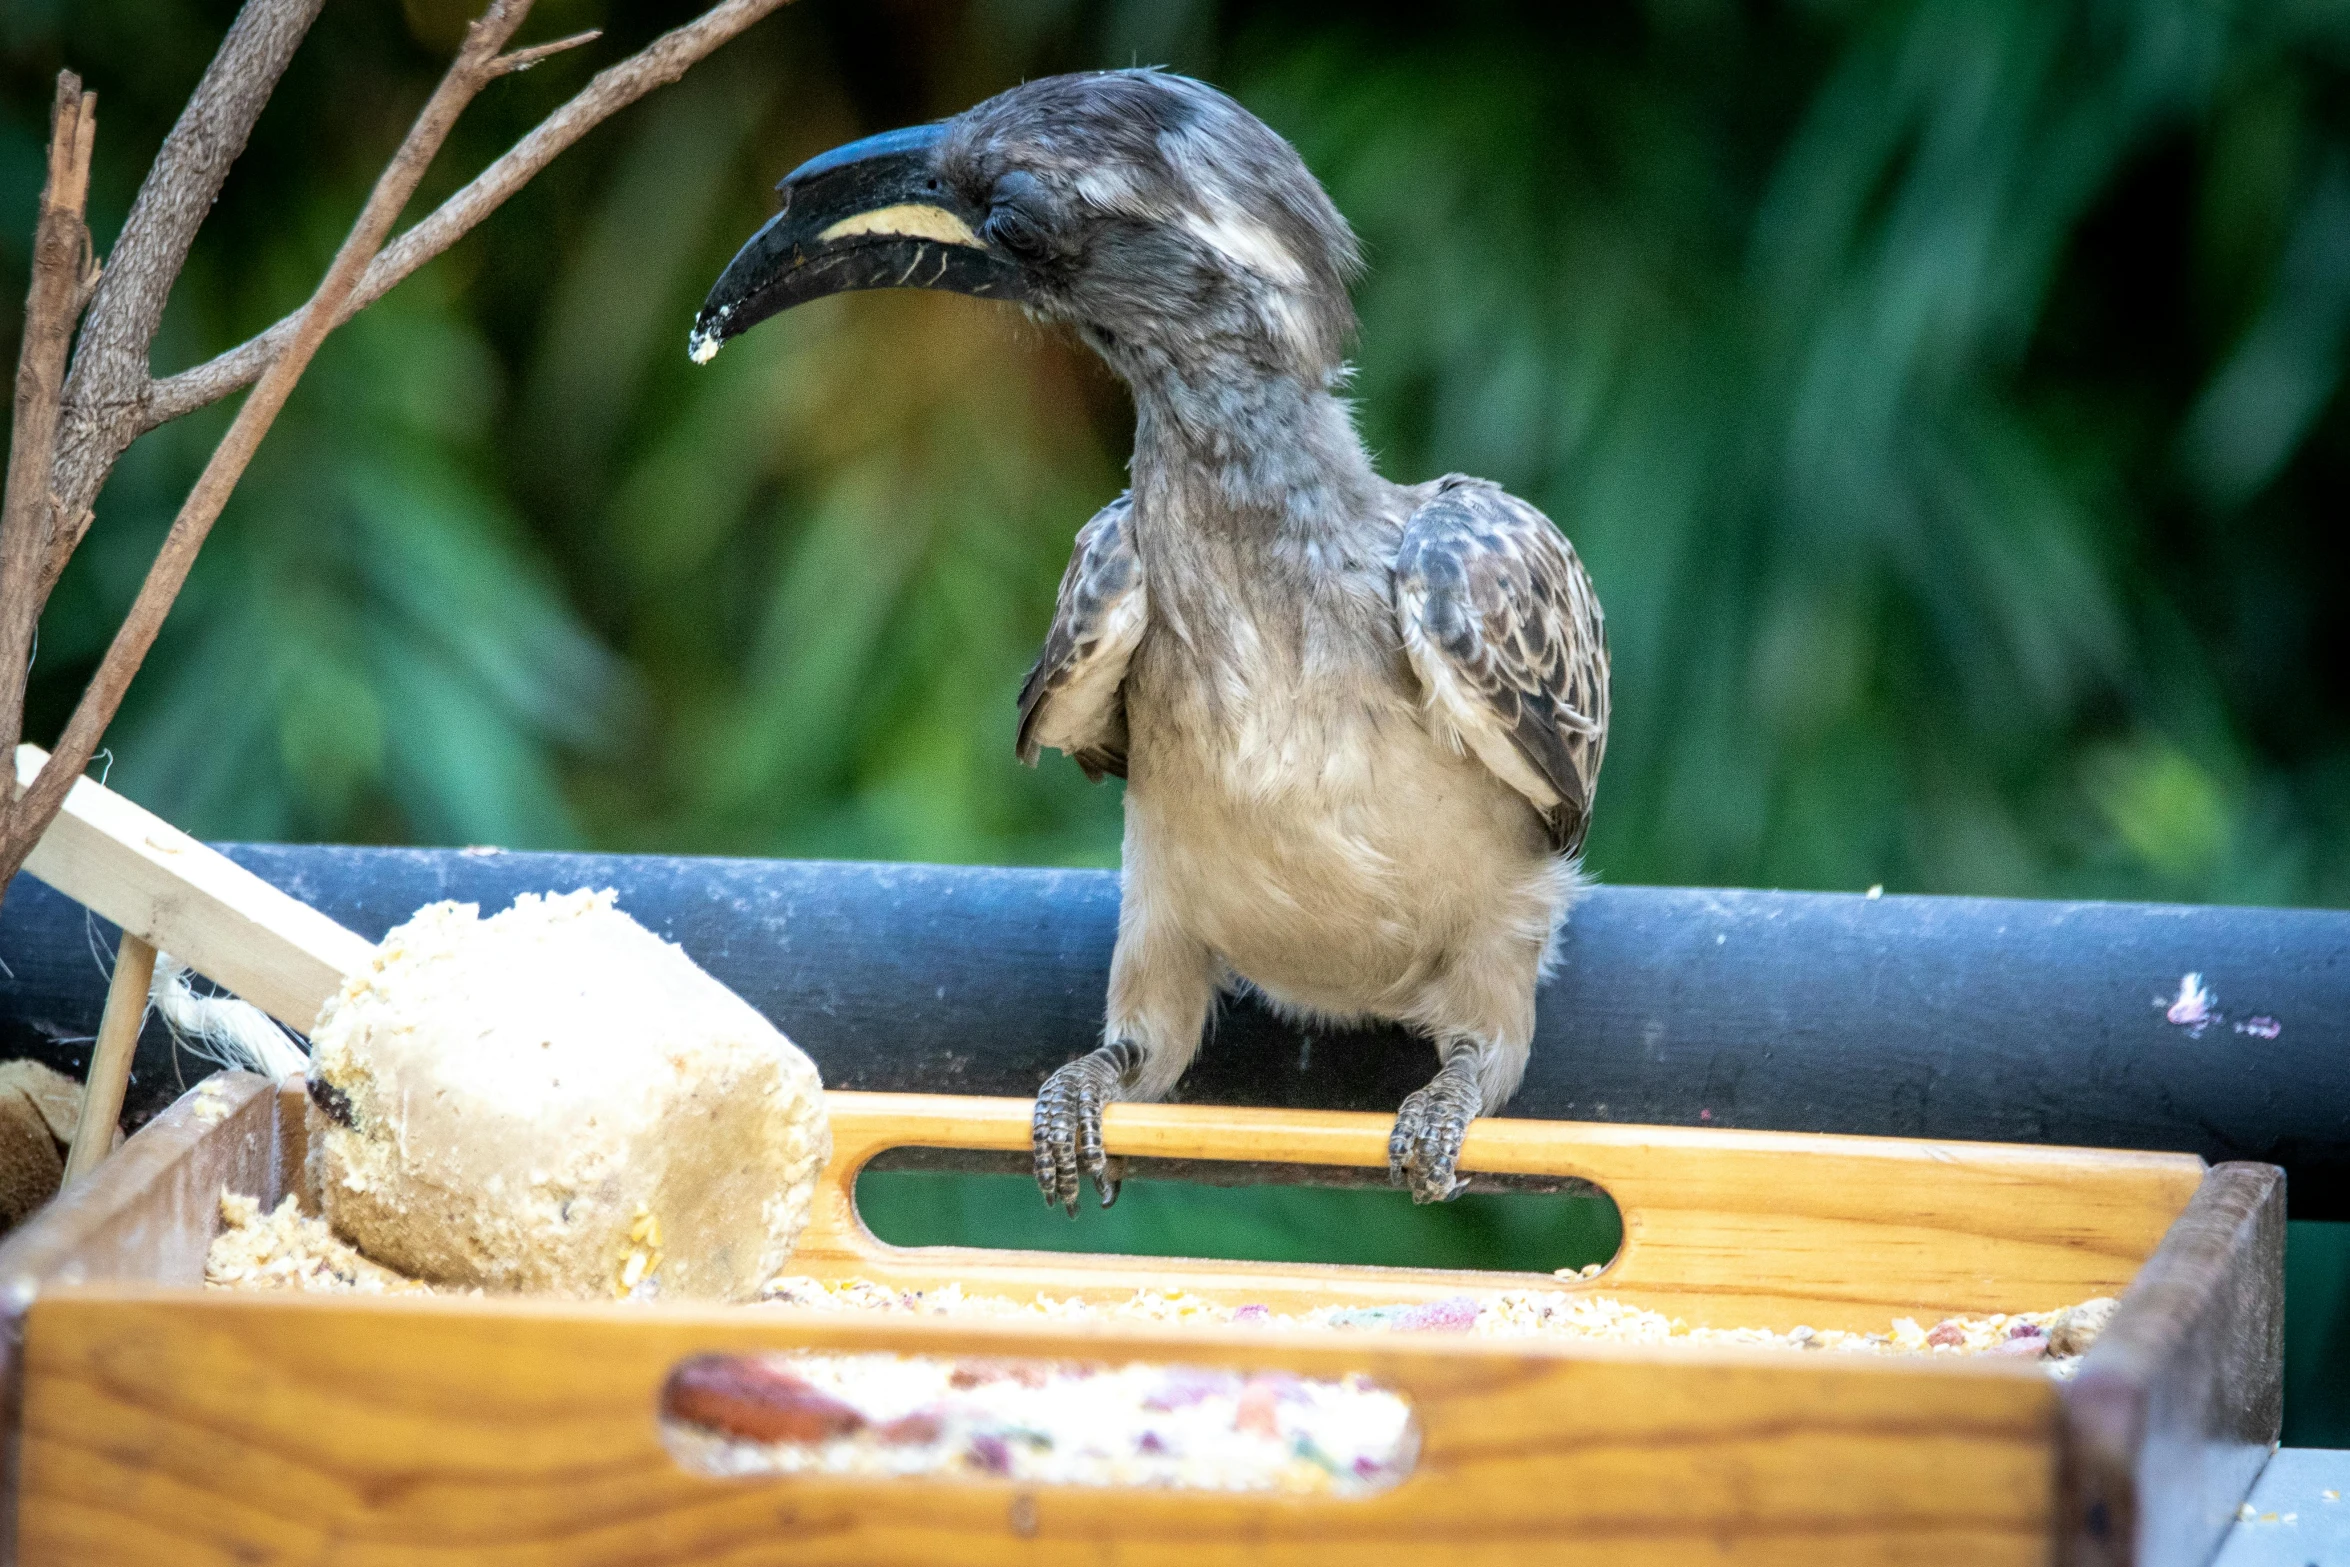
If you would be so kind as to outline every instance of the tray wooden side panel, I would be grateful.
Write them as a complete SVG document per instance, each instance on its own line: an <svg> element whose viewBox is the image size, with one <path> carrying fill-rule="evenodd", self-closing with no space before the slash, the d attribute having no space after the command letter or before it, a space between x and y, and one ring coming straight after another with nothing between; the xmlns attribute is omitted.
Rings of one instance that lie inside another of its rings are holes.
<svg viewBox="0 0 2350 1567"><path fill-rule="evenodd" d="M2064 1395L2067 1446L2065 1562L2071 1567L2197 1567L2209 1560L2281 1433L2285 1182L2283 1170L2260 1163L2230 1163L2217 1166L2129 1291Z"/></svg>
<svg viewBox="0 0 2350 1567"><path fill-rule="evenodd" d="M274 1201L284 1178L277 1097L267 1080L241 1072L211 1076L130 1139L96 1173L66 1191L0 1246L0 1458L0 1564L18 1561L11 1530L20 1460L23 1314L42 1288L54 1281L121 1280L191 1283L202 1280L205 1251L219 1227L218 1206L222 1190L245 1191Z"/></svg>
<svg viewBox="0 0 2350 1567"><path fill-rule="evenodd" d="M221 1227L217 1209L223 1190L247 1193L271 1204L283 1193L288 1179L275 1085L258 1075L238 1072L211 1075L122 1145L92 1176L70 1187L0 1247L0 1288L16 1312L36 1288L51 1281L130 1280L188 1284L202 1281L206 1249Z"/></svg>
<svg viewBox="0 0 2350 1567"><path fill-rule="evenodd" d="M1722 1349L1662 1355L1378 1336L1185 1335L1120 1326L842 1318L828 1313L610 1308L484 1301L243 1296L82 1286L43 1295L29 1313L21 1529L26 1560L205 1563L738 1564L1044 1563L1221 1564L1596 1562L2045 1564L2056 1519L2057 1390L2025 1367L1919 1364ZM1315 1376L1363 1370L1412 1397L1425 1435L1419 1467L1385 1495L1346 1501L1038 1488L962 1481L711 1480L680 1470L660 1445L654 1418L659 1384L686 1354L795 1345L1290 1367Z"/></svg>
<svg viewBox="0 0 2350 1567"><path fill-rule="evenodd" d="M2206 1168L2198 1157L2174 1155L1798 1134L1488 1119L1472 1123L1461 1165L1496 1174L1575 1175L1609 1191L1624 1216L1623 1249L1600 1279L1583 1283L1541 1275L1169 1260L967 1248L896 1248L876 1239L854 1213L856 1171L877 1152L900 1146L1017 1150L1028 1146L1029 1100L845 1093L830 1095L835 1149L794 1262L817 1276L859 1275L914 1289L960 1281L968 1290L1118 1299L1145 1285L1294 1310L1332 1302L1430 1299L1467 1289L1583 1287L1704 1324L1882 1330L1893 1316L2053 1308L2124 1289L2196 1192ZM1173 1105L1112 1105L1105 1117L1105 1146L1115 1155L1384 1167L1388 1116Z"/></svg>

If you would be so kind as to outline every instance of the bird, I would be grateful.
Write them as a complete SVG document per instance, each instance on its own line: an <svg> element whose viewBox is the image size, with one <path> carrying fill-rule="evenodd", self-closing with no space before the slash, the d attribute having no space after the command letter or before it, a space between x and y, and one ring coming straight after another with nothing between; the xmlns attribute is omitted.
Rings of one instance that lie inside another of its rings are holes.
<svg viewBox="0 0 2350 1567"><path fill-rule="evenodd" d="M1358 238L1292 144L1220 89L1156 67L1036 78L943 120L871 136L816 156L782 179L780 210L745 242L711 288L688 337L695 362L776 312L842 291L909 286L1006 301L1086 343L1128 387L1136 425L1128 488L1079 529L1041 655L1017 697L1017 755L1059 749L1094 779L1124 779L1121 897L1100 1046L1047 1076L1032 1110L1033 1170L1047 1202L1075 1213L1086 1180L1107 1207L1119 1188L1100 1130L1106 1104L1165 1099L1197 1052L1223 995L1246 991L1307 1027L1392 1021L1429 1039L1438 1070L1400 1105L1387 1146L1390 1178L1422 1203L1454 1197L1469 1122L1503 1108L1525 1074L1539 990L1575 896L1610 719L1605 617L1572 543L1541 511L1490 481L1457 473L1410 485L1381 477L1356 427L1349 391Z"/></svg>

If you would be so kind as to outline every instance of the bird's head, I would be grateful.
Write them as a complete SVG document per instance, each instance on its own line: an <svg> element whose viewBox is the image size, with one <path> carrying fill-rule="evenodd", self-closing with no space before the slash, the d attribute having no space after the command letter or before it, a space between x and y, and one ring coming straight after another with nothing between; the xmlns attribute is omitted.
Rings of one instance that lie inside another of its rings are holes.
<svg viewBox="0 0 2350 1567"><path fill-rule="evenodd" d="M1337 373L1355 321L1346 285L1359 260L1354 235L1292 146L1215 88L1158 70L1131 70L1052 77L1024 84L943 122L873 136L813 158L782 181L783 209L744 245L707 296L689 345L698 362L759 321L807 300L856 289L920 286L1012 301L1075 329L1129 380L1236 366L1324 385Z"/></svg>

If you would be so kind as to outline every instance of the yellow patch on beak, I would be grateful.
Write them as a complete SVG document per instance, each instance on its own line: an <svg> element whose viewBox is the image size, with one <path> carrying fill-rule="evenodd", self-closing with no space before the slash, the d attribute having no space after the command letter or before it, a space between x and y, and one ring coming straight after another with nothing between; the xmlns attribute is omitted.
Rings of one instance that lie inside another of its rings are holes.
<svg viewBox="0 0 2350 1567"><path fill-rule="evenodd" d="M941 207L919 203L906 203L857 214L830 225L817 236L820 242L828 243L861 235L884 235L924 239L983 249L982 241L959 216Z"/></svg>

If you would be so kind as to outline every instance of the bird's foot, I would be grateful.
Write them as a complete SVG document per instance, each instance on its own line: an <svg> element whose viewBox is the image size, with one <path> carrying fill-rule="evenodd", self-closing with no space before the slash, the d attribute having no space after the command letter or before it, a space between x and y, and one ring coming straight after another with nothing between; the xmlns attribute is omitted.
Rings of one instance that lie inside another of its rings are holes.
<svg viewBox="0 0 2350 1567"><path fill-rule="evenodd" d="M1034 1172L1047 1204L1060 1206L1075 1217L1083 1178L1090 1177L1105 1209L1117 1199L1120 1181L1104 1151L1101 1126L1103 1108L1131 1079L1143 1060L1138 1047L1120 1039L1056 1070L1038 1091L1032 1121Z"/></svg>
<svg viewBox="0 0 2350 1567"><path fill-rule="evenodd" d="M1475 1070L1475 1053L1465 1050L1456 1052L1427 1086L1410 1094L1401 1105L1389 1142L1390 1183L1410 1187L1415 1203L1445 1202L1468 1185L1454 1173L1467 1126L1483 1109L1483 1094Z"/></svg>

